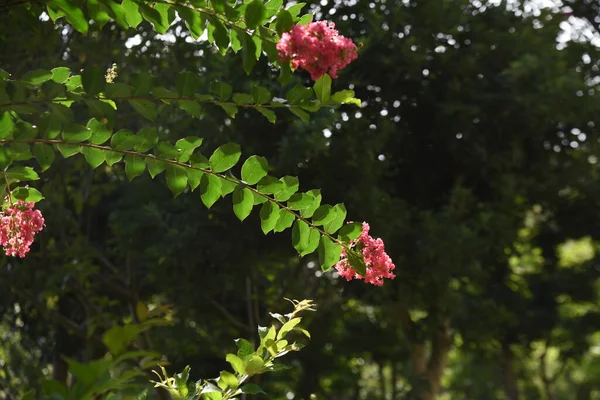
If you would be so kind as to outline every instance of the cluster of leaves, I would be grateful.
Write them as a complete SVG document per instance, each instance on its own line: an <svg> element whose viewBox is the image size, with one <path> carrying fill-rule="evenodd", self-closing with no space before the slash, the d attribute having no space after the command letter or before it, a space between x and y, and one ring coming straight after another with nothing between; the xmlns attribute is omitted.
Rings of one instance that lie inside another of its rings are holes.
<svg viewBox="0 0 600 400"><path fill-rule="evenodd" d="M306 24L313 20L311 14L299 15L306 3L299 3L292 5L286 9L282 8L284 0L270 0L265 3L261 0L232 1L228 0L200 0L178 1L165 0L151 1L123 0L125 1L101 0L85 1L79 0L50 0L47 4L46 10L53 21L63 17L78 31L85 34L90 30L90 20L100 28L113 19L122 29L135 28L144 20L152 24L157 33L165 34L178 15L183 20L192 37L197 39L204 35L219 48L223 55L230 49L237 53L242 52L244 70L249 74L262 54L265 53L270 62L279 64L276 45L280 35L291 28L295 24ZM281 64L283 81L290 79L291 73L288 65Z"/></svg>
<svg viewBox="0 0 600 400"><path fill-rule="evenodd" d="M12 166L13 162L25 162L34 158L43 172L50 167L58 152L65 158L81 153L92 168L124 162L126 176L131 180L147 171L153 179L164 171L167 185L175 195L198 189L203 203L209 208L220 198L232 193L234 214L241 220L246 219L255 205L261 205L260 216L263 233L280 232L292 227L292 242L299 254L305 256L319 250L322 268L327 271L339 260L343 243L357 237L360 231L358 223L344 226L346 210L343 204L323 205L319 189L298 194L299 184L297 177L288 176L278 179L268 175L269 169L266 159L253 155L242 164L239 179L232 170L241 158L240 146L234 143L223 144L207 157L199 151L203 138L189 136L172 143L165 139L160 126L146 126L135 133L127 129L115 130L118 123L117 113L125 102L149 121L156 121L160 112L179 108L194 116L202 115L201 102L219 106L233 119L240 107L253 108L274 123L276 118L274 108L285 108L307 123L311 112L317 112L322 106L332 107L348 103L361 105L351 89L332 93L330 76L324 75L312 88L296 85L287 91L284 99L274 98L267 89L256 85L250 93L234 93L230 84L214 81L207 94L198 94L200 78L192 72L181 73L174 91L155 85L156 78L143 73L130 84L114 82L115 71L92 66L77 76L64 66L49 70L33 70L18 80L11 78L8 72L0 70L0 165L5 171L6 190L15 198L38 202L43 196L38 190L27 187L14 188L16 184L40 179L33 166ZM297 22L302 3L284 10L280 0L272 0L265 4L259 0L238 4L214 1L209 3L202 1L168 3L95 1L82 8L73 0L49 1L47 11L53 20L63 17L80 32L88 32L87 16L100 26L112 18L125 28L135 28L143 18L152 23L158 32L164 32L178 12L185 20L194 37L199 37L206 26L209 35L222 50L247 48L258 58L262 49L269 53L267 44L277 39L277 35ZM221 25L226 26L227 42L218 39ZM83 124L74 117L86 114L93 117ZM248 37L238 46L233 38ZM310 17L303 17L302 22L310 21Z"/></svg>
<svg viewBox="0 0 600 400"><path fill-rule="evenodd" d="M198 399L211 400L226 400L235 398L241 394L254 394L265 393L259 385L252 383L245 383L254 376L269 372L287 369L287 365L275 363L276 359L292 351L297 351L303 348L303 344L286 340L287 335L293 331L297 331L310 338L309 332L298 326L303 319L297 315L304 310L314 310L312 300L293 301L294 311L284 315L271 312L271 316L282 324L278 329L274 323L269 327L258 327L258 333L261 341L256 349L247 339L236 339L238 350L236 354L227 354L226 361L231 365L233 372L221 371L218 378L188 383L190 370L189 366L173 377L169 377L162 367L163 377L159 375L160 381L154 382L156 387L161 387L167 390L177 399L194 400Z"/></svg>
<svg viewBox="0 0 600 400"><path fill-rule="evenodd" d="M49 111L43 120L48 129L56 130L65 125L76 131L82 127L72 126L74 113L68 109L74 106L83 109L113 129L117 122L117 111L122 103L127 103L145 119L155 122L161 113L166 114L173 112L173 108L183 110L193 117L199 117L203 115L202 103L213 104L222 108L231 118L235 118L239 108L253 109L260 113L272 123L276 121L275 109L287 109L303 121L308 123L310 116L307 112L317 112L323 107L336 107L342 104L351 104L360 105L360 101L354 97L354 90L344 90L331 94L331 77L324 76L316 82L312 88L296 85L287 91L284 99L274 97L265 87L254 86L251 93L234 93L232 86L224 82L213 82L210 88L206 88L206 93L199 93L200 77L192 72L183 72L178 76L175 91L154 84L158 79L148 74L140 74L132 85L120 82L113 82L101 67L92 67L83 71L81 75L73 74L68 67L58 67L51 70L37 70L27 73L19 80L11 79L8 72L0 70L0 78L3 83L0 89L0 110L12 111L22 115L37 115ZM3 133L10 130L9 120L3 121L2 126Z"/></svg>
<svg viewBox="0 0 600 400"><path fill-rule="evenodd" d="M42 387L45 398L60 400L74 399L89 400L96 399L101 395L107 395L115 392L137 394L146 391L146 379L152 369L165 364L161 354L153 351L132 349L139 336L153 327L168 325L172 322L167 315L163 315L161 307L150 311L143 303L138 303L136 307L136 313L139 323L128 323L114 326L102 334L102 342L109 352L105 357L85 363L70 358L66 358L69 370L74 378L72 385L66 385L56 380L50 380L44 381Z"/></svg>

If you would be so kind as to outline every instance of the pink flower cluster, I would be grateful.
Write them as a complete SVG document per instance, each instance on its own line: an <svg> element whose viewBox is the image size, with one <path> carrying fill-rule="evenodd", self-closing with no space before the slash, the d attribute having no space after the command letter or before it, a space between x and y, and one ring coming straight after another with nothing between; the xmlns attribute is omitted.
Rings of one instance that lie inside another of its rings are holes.
<svg viewBox="0 0 600 400"><path fill-rule="evenodd" d="M291 61L294 69L302 68L310 73L312 79L316 81L326 72L333 78L337 78L337 72L345 67L358 56L355 44L349 39L339 35L333 22L320 21L310 23L306 25L295 25L288 33L283 33L277 45L280 61Z"/></svg>
<svg viewBox="0 0 600 400"><path fill-rule="evenodd" d="M349 281L352 279L364 279L365 282L378 286L382 286L384 278L394 279L395 275L391 272L396 268L390 257L386 254L383 241L380 239L375 239L368 235L370 227L368 223L363 222L362 227L362 231L359 237L351 242L351 246L359 249L362 254L365 263L367 267L365 276L358 275L348 261L346 249L342 249L342 258L335 266L338 273Z"/></svg>
<svg viewBox="0 0 600 400"><path fill-rule="evenodd" d="M28 253L33 242L35 233L41 231L45 225L44 218L39 210L33 210L34 202L26 202L19 200L16 204L12 205L3 212L0 213L0 243L3 247L7 256L18 256L22 258Z"/></svg>

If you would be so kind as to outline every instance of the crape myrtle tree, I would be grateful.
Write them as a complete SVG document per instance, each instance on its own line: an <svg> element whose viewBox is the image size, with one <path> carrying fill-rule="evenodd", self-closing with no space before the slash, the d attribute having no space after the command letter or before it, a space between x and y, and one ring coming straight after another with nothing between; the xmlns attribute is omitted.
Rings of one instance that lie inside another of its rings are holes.
<svg viewBox="0 0 600 400"><path fill-rule="evenodd" d="M374 365L388 366L381 383L371 392L379 396L411 389L413 398L430 399L450 388L451 398L516 398L542 398L557 391L546 391L540 359L546 345L561 353L561 361L587 363L581 355L597 344L594 307L580 317L563 313L564 302L598 303L597 259L585 259L571 270L561 263L556 250L563 241L590 235L595 243L599 239L595 217L597 205L598 97L598 51L592 43L558 44L556 40L571 11L564 9L533 10L529 1L494 4L467 1L419 2L366 1L357 3L318 2L314 8L317 15L334 15L345 33L368 36L360 58L353 65L354 75L342 75L368 106L358 112L349 110L326 132L331 141L329 152L312 159L305 174L315 176L326 164L345 166L317 179L325 193L343 193L348 207L370 204L365 214L386 240L388 251L403 267L394 283L375 293L364 294L360 286L346 288L354 295L359 293L385 317L386 332L397 329L397 343L406 343L407 350L380 354ZM490 374L474 375L482 358L492 365ZM595 380L590 375L565 385L569 388L591 386L578 380ZM410 382L398 377L408 358ZM460 371L466 359L473 360L465 374Z"/></svg>
<svg viewBox="0 0 600 400"><path fill-rule="evenodd" d="M175 196L190 192L199 193L199 200L210 209L221 198L231 196L234 216L243 221L257 205L263 234L291 229L292 245L302 257L317 252L324 272L335 266L339 274L348 280L359 279L381 287L385 278L394 278L394 264L385 252L382 240L370 237L368 223L348 223L344 204L324 205L319 189L301 193L297 177L270 177L266 158L250 155L240 166L241 148L236 142L221 143L208 157L201 153L202 138L189 135L173 142L162 120L175 110L182 110L189 119L201 115L205 105L217 106L232 120L241 110L256 112L274 124L279 112L289 112L307 124L312 113L346 104L360 105L352 90L332 91L332 78L359 55L354 42L340 35L328 21L313 22L310 14L301 15L303 3L284 8L281 1L189 1L181 2L109 1L79 2L64 0L45 2L10 2L3 4L10 20L19 21L48 18L70 32L93 36L108 23L115 23L122 29L135 29L145 20L160 34L164 34L178 17L196 40L203 35L223 54L237 52L244 70L249 76L261 58L268 60L268 67L279 71L279 85L270 90L257 84L240 91L221 79L206 85L196 72L180 71L173 88L161 85L159 70L154 76L144 72L123 79L116 64L108 68L90 63L78 71L63 66L41 65L18 76L2 69L0 137L4 203L1 220L0 241L7 257L26 258L38 233L54 220L49 206L44 217L35 204L44 200L44 189L33 187L58 158L78 157L93 169L110 168L121 162L126 178L133 180L146 172L154 179L160 176ZM135 323L117 325L105 331L91 349L91 362L84 364L69 358L53 372L56 379L43 386L45 395L63 398L94 398L118 390L138 390L127 385L139 372L131 368L132 363L142 370L160 362L153 351L124 352L134 339L152 326L169 322L168 307L149 308L137 301L134 312ZM281 327L259 328L260 343L256 349L249 341L237 340L238 353L226 356L235 373L223 371L218 379L188 384L189 368L172 378L158 371L157 396L164 397L167 393L184 398L227 399L263 391L256 384L244 384L254 375L279 369L274 359L301 346L284 338L293 329L309 334L297 326L301 319L296 314L311 307L310 301L294 302L294 313L273 315ZM89 338L102 324L96 320L83 329L58 311L71 299L59 297L58 304L41 300L11 281L11 271L19 265L9 260L3 277L13 290L35 305L40 312L55 318L61 329ZM293 70L306 70L314 82L310 87L291 84ZM39 256L44 262L67 236L50 238ZM121 113L138 113L145 122L132 127L124 126ZM79 300L84 308L99 310L93 299ZM83 282L77 278L72 295L77 296L77 285ZM67 383L67 371L76 379ZM110 356L97 358L107 349Z"/></svg>

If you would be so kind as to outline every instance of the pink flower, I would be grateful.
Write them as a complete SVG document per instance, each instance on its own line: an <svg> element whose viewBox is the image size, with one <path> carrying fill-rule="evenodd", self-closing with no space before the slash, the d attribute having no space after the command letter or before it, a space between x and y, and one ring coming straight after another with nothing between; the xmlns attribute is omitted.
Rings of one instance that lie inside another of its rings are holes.
<svg viewBox="0 0 600 400"><path fill-rule="evenodd" d="M4 248L6 256L18 256L22 258L28 253L33 242L35 233L41 231L45 225L44 218L39 210L33 210L34 202L25 202L20 200L15 204L10 206L4 212L0 212L0 243Z"/></svg>
<svg viewBox="0 0 600 400"><path fill-rule="evenodd" d="M288 33L283 33L277 45L280 61L291 61L293 69L302 68L310 73L312 79L316 81L326 72L333 78L337 78L337 72L345 67L358 56L355 45L352 40L339 35L333 22L320 21L310 23L306 25L295 25Z"/></svg>
<svg viewBox="0 0 600 400"><path fill-rule="evenodd" d="M384 242L380 239L375 239L368 235L370 227L368 223L363 222L362 226L363 228L359 237L351 242L350 246L359 250L367 267L365 277L358 274L349 263L346 249L342 248L342 258L335 266L340 276L349 281L352 279L364 279L365 282L378 286L382 286L384 278L394 279L395 275L391 272L396 268L391 259L386 253L384 249Z"/></svg>

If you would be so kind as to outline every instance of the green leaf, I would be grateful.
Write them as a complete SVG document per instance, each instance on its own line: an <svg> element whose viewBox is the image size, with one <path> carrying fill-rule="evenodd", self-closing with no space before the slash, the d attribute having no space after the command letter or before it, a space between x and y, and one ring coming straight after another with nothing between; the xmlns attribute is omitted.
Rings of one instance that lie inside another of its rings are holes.
<svg viewBox="0 0 600 400"><path fill-rule="evenodd" d="M238 109L235 105L231 104L219 104L219 105L231 118L235 118L236 115L238 111Z"/></svg>
<svg viewBox="0 0 600 400"><path fill-rule="evenodd" d="M72 156L80 152L81 150L81 146L77 145L65 144L56 144L57 148L63 156L65 158L71 157Z"/></svg>
<svg viewBox="0 0 600 400"><path fill-rule="evenodd" d="M336 212L331 205L322 205L316 210L312 218L312 222L317 226L324 225L332 221L336 216Z"/></svg>
<svg viewBox="0 0 600 400"><path fill-rule="evenodd" d="M247 364L245 369L247 374L250 375L258 374L263 367L264 365L264 360L260 357L256 355L253 355L249 360Z"/></svg>
<svg viewBox="0 0 600 400"><path fill-rule="evenodd" d="M234 28L235 29L231 29L230 34L231 47L234 52L235 53L239 53L238 52L242 47L241 40L240 42L239 36L243 34L243 32Z"/></svg>
<svg viewBox="0 0 600 400"><path fill-rule="evenodd" d="M105 155L106 159L107 166L111 166L120 161L122 160L123 154L118 152L112 151L107 151Z"/></svg>
<svg viewBox="0 0 600 400"><path fill-rule="evenodd" d="M38 202L44 198L42 194L38 190L34 188L24 187L19 187L14 189L11 196L13 200L22 200L26 202Z"/></svg>
<svg viewBox="0 0 600 400"><path fill-rule="evenodd" d="M254 354L254 350L253 346L248 340L244 339L236 339L235 342L238 348L237 356L241 359L244 360L248 358L253 354Z"/></svg>
<svg viewBox="0 0 600 400"><path fill-rule="evenodd" d="M181 109L185 111L191 115L195 117L200 117L203 115L203 111L201 106L199 102L195 101L187 100L180 100L178 102L180 109Z"/></svg>
<svg viewBox="0 0 600 400"><path fill-rule="evenodd" d="M7 153L9 157L12 161L26 161L33 158L30 149L31 145L28 143L20 143L16 142L9 144L7 149Z"/></svg>
<svg viewBox="0 0 600 400"><path fill-rule="evenodd" d="M153 8L143 3L138 3L139 9L143 17L154 26L154 29L160 34L164 34L169 29L170 24L168 16L168 11L171 5L164 3L156 3Z"/></svg>
<svg viewBox="0 0 600 400"><path fill-rule="evenodd" d="M307 124L310 122L310 115L301 109L296 107L292 107L287 109L302 120L301 121Z"/></svg>
<svg viewBox="0 0 600 400"><path fill-rule="evenodd" d="M200 182L200 188L201 198L204 204L209 208L220 198L221 194L221 188L222 184L220 179L216 176L211 174L206 173L202 175Z"/></svg>
<svg viewBox="0 0 600 400"><path fill-rule="evenodd" d="M10 116L9 112L5 111L0 116L0 139L4 139L9 138L14 134L15 126L11 116Z"/></svg>
<svg viewBox="0 0 600 400"><path fill-rule="evenodd" d="M345 242L349 242L358 238L362 231L362 224L358 222L353 222L344 225L339 231L338 236L339 240Z"/></svg>
<svg viewBox="0 0 600 400"><path fill-rule="evenodd" d="M56 7L62 11L65 15L66 20L72 25L74 29L83 34L87 34L89 26L87 19L84 14L82 10L74 1L70 0L51 0L48 4Z"/></svg>
<svg viewBox="0 0 600 400"><path fill-rule="evenodd" d="M118 150L122 151L131 150L136 145L140 142L140 138L134 136L132 132L125 129L121 129L114 134L111 139L111 146L114 150Z"/></svg>
<svg viewBox="0 0 600 400"><path fill-rule="evenodd" d="M186 189L188 179L186 169L183 167L178 165L168 164L166 167L166 176L167 184L169 188L173 193L176 198L180 194Z"/></svg>
<svg viewBox="0 0 600 400"><path fill-rule="evenodd" d="M244 18L246 23L247 28L252 29L256 28L262 21L265 17L267 11L265 6L262 0L252 0L247 6L244 14Z"/></svg>
<svg viewBox="0 0 600 400"><path fill-rule="evenodd" d="M334 205L333 210L334 214L334 218L328 222L324 226L324 230L328 233L333 234L339 230L343 226L347 213L345 206L341 203Z"/></svg>
<svg viewBox="0 0 600 400"><path fill-rule="evenodd" d="M252 208L254 204L252 192L247 188L242 185L238 185L233 192L233 206L234 214L242 221L248 217L251 212Z"/></svg>
<svg viewBox="0 0 600 400"><path fill-rule="evenodd" d="M266 394L263 390L259 385L250 383L248 384L244 385L239 389L245 394Z"/></svg>
<svg viewBox="0 0 600 400"><path fill-rule="evenodd" d="M311 99L313 96L313 91L309 88L300 85L296 85L286 93L286 98L289 103L293 105L298 104L303 101Z"/></svg>
<svg viewBox="0 0 600 400"><path fill-rule="evenodd" d="M120 354L140 333L146 329L145 327L137 324L128 324L123 326L117 325L105 332L102 336L102 341L113 355Z"/></svg>
<svg viewBox="0 0 600 400"><path fill-rule="evenodd" d="M258 191L264 194L274 194L279 192L283 189L284 185L283 181L280 180L271 176L266 176L259 181L257 187Z"/></svg>
<svg viewBox="0 0 600 400"><path fill-rule="evenodd" d="M178 97L176 93L169 90L163 87L158 86L151 89L151 93L154 98L158 99L167 104L171 103L173 99Z"/></svg>
<svg viewBox="0 0 600 400"><path fill-rule="evenodd" d="M61 104L49 104L48 107L52 113L63 126L68 125L73 121L73 114L71 109Z"/></svg>
<svg viewBox="0 0 600 400"><path fill-rule="evenodd" d="M203 139L193 136L189 136L181 139L176 142L176 148L180 150L180 153L177 160L181 162L188 162L193 154L195 149L201 146Z"/></svg>
<svg viewBox="0 0 600 400"><path fill-rule="evenodd" d="M200 12L197 12L185 6L176 6L177 11L183 20L184 19L186 25L192 37L196 40L200 38L203 34L205 29L204 24L205 21L202 18Z"/></svg>
<svg viewBox="0 0 600 400"><path fill-rule="evenodd" d="M275 226L274 231L275 232L281 232L291 227L295 219L295 216L288 211L281 209L279 213L279 217Z"/></svg>
<svg viewBox="0 0 600 400"><path fill-rule="evenodd" d="M107 97L112 98L122 98L131 96L132 92L130 87L124 83L118 82L114 82L116 83L111 83L106 85L106 93Z"/></svg>
<svg viewBox="0 0 600 400"><path fill-rule="evenodd" d="M67 81L69 77L71 72L69 68L65 67L58 67L51 70L52 76L51 78L54 82L62 84L66 82Z"/></svg>
<svg viewBox="0 0 600 400"><path fill-rule="evenodd" d="M293 16L291 17L296 17L300 12L302 9L306 4L307 3L298 3L296 4L291 6L287 8L287 11Z"/></svg>
<svg viewBox="0 0 600 400"><path fill-rule="evenodd" d="M44 171L48 169L51 165L55 158L55 153L51 146L47 144L41 143L34 143L33 148L33 153L35 157L37 162L40 166L41 170Z"/></svg>
<svg viewBox="0 0 600 400"><path fill-rule="evenodd" d="M40 69L26 73L22 78L21 81L37 86L39 86L43 83L51 79L52 79L52 72L47 70Z"/></svg>
<svg viewBox="0 0 600 400"><path fill-rule="evenodd" d="M105 151L99 149L88 147L82 147L81 153L83 154L86 160L91 167L95 169L99 166L106 160Z"/></svg>
<svg viewBox="0 0 600 400"><path fill-rule="evenodd" d="M311 227L308 237L307 241L306 246L300 253L300 256L304 256L312 253L316 250L317 250L319 244L320 234L316 229L312 228Z"/></svg>
<svg viewBox="0 0 600 400"><path fill-rule="evenodd" d="M312 195L305 193L296 193L292 195L288 201L288 207L293 210L302 211L313 206L315 199Z"/></svg>
<svg viewBox="0 0 600 400"><path fill-rule="evenodd" d="M91 134L90 142L93 144L100 145L106 142L111 136L111 132L106 125L99 121L95 118L93 118L88 121L87 128L90 130Z"/></svg>
<svg viewBox="0 0 600 400"><path fill-rule="evenodd" d="M158 130L154 127L143 127L137 132L136 136L138 141L133 147L137 152L145 153L154 147L158 142Z"/></svg>
<svg viewBox="0 0 600 400"><path fill-rule="evenodd" d="M126 21L129 26L135 29L143 20L142 15L140 14L138 5L134 1L130 0L123 0L122 5L123 11L124 9L125 17Z"/></svg>
<svg viewBox="0 0 600 400"><path fill-rule="evenodd" d="M289 200L294 193L296 193L299 187L299 183L298 178L291 176L286 176L282 178L281 177L280 181L283 185L281 189L275 194L275 199L279 201L285 201Z"/></svg>
<svg viewBox="0 0 600 400"><path fill-rule="evenodd" d="M272 110L264 108L265 107L256 107L256 110L262 114L270 122L274 124L276 121L276 115Z"/></svg>
<svg viewBox="0 0 600 400"><path fill-rule="evenodd" d="M245 372L245 368L244 363L239 357L234 354L227 354L226 357L226 361L230 363L230 364L234 370L238 375L243 375Z"/></svg>
<svg viewBox="0 0 600 400"><path fill-rule="evenodd" d="M62 135L64 139L68 142L82 142L88 140L92 135L91 130L84 126L76 124L72 124L67 127L63 129Z"/></svg>
<svg viewBox="0 0 600 400"><path fill-rule="evenodd" d="M284 339L287 334L291 331L301 322L302 318L298 317L294 318L293 318L285 323L280 329L277 335L276 340L280 340Z"/></svg>
<svg viewBox="0 0 600 400"><path fill-rule="evenodd" d="M307 245L308 241L309 234L311 230L309 226L305 222L300 220L296 220L293 225L292 232L292 242L293 246L299 254L303 252Z"/></svg>
<svg viewBox="0 0 600 400"><path fill-rule="evenodd" d="M12 161L9 156L8 153L4 147L5 146L0 146L0 168L4 168L8 166Z"/></svg>
<svg viewBox="0 0 600 400"><path fill-rule="evenodd" d="M263 104L267 103L271 100L272 96L270 92L265 88L257 85L255 85L252 90L252 95L254 99L255 104Z"/></svg>
<svg viewBox="0 0 600 400"><path fill-rule="evenodd" d="M360 107L361 103L359 99L354 98L355 92L352 90L344 90L336 92L332 95L330 100L334 103L339 104L354 104Z"/></svg>
<svg viewBox="0 0 600 400"><path fill-rule="evenodd" d="M221 179L221 196L224 198L229 194L233 192L238 185L238 183L232 182L228 180L225 180Z"/></svg>
<svg viewBox="0 0 600 400"><path fill-rule="evenodd" d="M181 97L193 97L195 94L200 84L200 79L197 75L189 71L185 71L178 74L176 80L176 85L177 91Z"/></svg>
<svg viewBox="0 0 600 400"><path fill-rule="evenodd" d="M51 114L47 114L41 116L39 120L39 130L40 134L43 138L50 139L55 139L60 136L62 130L62 126L60 121L55 115Z"/></svg>
<svg viewBox="0 0 600 400"><path fill-rule="evenodd" d="M210 20L210 24L208 24L207 35L210 43L215 43L223 55L225 54L228 48L230 39L229 38L228 30L227 29L220 19L211 16L207 18Z"/></svg>
<svg viewBox="0 0 600 400"><path fill-rule="evenodd" d="M157 175L164 171L166 168L167 163L163 161L157 160L153 158L149 157L150 158L146 158L146 162L150 176L154 179Z"/></svg>
<svg viewBox="0 0 600 400"><path fill-rule="evenodd" d="M330 76L328 74L324 74L314 83L313 89L318 99L323 103L329 101L331 94L331 85L332 81Z"/></svg>
<svg viewBox="0 0 600 400"><path fill-rule="evenodd" d="M277 13L281 8L283 4L283 0L269 0L265 5L265 14L264 19L268 19L272 17L277 14Z"/></svg>
<svg viewBox="0 0 600 400"><path fill-rule="evenodd" d="M340 260L341 253L342 247L338 244L333 242L332 240L325 236L322 236L320 240L318 248L318 252L322 270L325 272L327 271Z"/></svg>
<svg viewBox="0 0 600 400"><path fill-rule="evenodd" d="M268 162L264 157L260 157L255 155L247 159L242 166L241 170L242 180L251 185L258 183L261 179L267 175L268 166Z"/></svg>
<svg viewBox="0 0 600 400"><path fill-rule="evenodd" d="M19 140L28 140L36 138L38 135L38 130L37 126L34 126L24 121L19 121L17 124L17 128L15 131L14 139Z"/></svg>
<svg viewBox="0 0 600 400"><path fill-rule="evenodd" d="M306 218L308 218L312 217L314 213L318 208L320 205L322 198L320 191L321 190L315 189L314 189L307 192L308 195L312 196L313 199L312 204L300 210L301 215Z"/></svg>
<svg viewBox="0 0 600 400"><path fill-rule="evenodd" d="M276 29L277 33L281 36L284 32L288 32L294 24L293 18L291 14L288 10L282 10L277 14L276 25Z"/></svg>
<svg viewBox="0 0 600 400"><path fill-rule="evenodd" d="M267 198L253 191L253 201L254 205L262 204L270 200L267 199Z"/></svg>
<svg viewBox="0 0 600 400"><path fill-rule="evenodd" d="M201 178L204 173L201 171L194 169L189 168L185 168L187 174L188 184L189 184L192 191L193 191L199 186Z"/></svg>
<svg viewBox="0 0 600 400"><path fill-rule="evenodd" d="M129 28L129 24L127 20L125 8L120 3L112 1L107 2L109 13L116 23L125 30Z"/></svg>
<svg viewBox="0 0 600 400"><path fill-rule="evenodd" d="M238 104L242 105L251 104L255 101L252 95L244 93L234 93L232 97L233 101Z"/></svg>
<svg viewBox="0 0 600 400"><path fill-rule="evenodd" d="M11 168L6 171L6 176L11 180L19 182L23 181L40 180L38 175L33 168L29 167L16 166Z"/></svg>
<svg viewBox="0 0 600 400"><path fill-rule="evenodd" d="M101 68L97 66L93 66L85 69L82 74L82 85L87 94L92 96L104 91L106 83L105 75L105 71Z"/></svg>
<svg viewBox="0 0 600 400"><path fill-rule="evenodd" d="M136 111L146 118L151 121L155 120L157 115L157 111L155 103L151 101L147 100L141 100L137 99L135 100L128 100L128 101Z"/></svg>
<svg viewBox="0 0 600 400"><path fill-rule="evenodd" d="M51 98L53 99L58 98L62 98L66 97L66 89L65 85L57 83L51 80L43 83L41 87L41 91L46 98Z"/></svg>
<svg viewBox="0 0 600 400"><path fill-rule="evenodd" d="M223 82L213 82L210 87L210 91L215 94L218 98L218 99L222 101L226 101L231 97L232 93L232 89L231 85L228 84Z"/></svg>
<svg viewBox="0 0 600 400"><path fill-rule="evenodd" d="M228 143L223 145L216 149L209 159L211 168L215 172L223 172L228 170L234 166L238 161L241 155L241 150L239 145L235 143Z"/></svg>
<svg viewBox="0 0 600 400"><path fill-rule="evenodd" d="M114 126L116 119L116 114L115 110L112 105L104 101L93 99L85 99L84 102L88 106L90 113L100 121L107 124L109 126ZM109 101L113 100L106 100Z"/></svg>
<svg viewBox="0 0 600 400"><path fill-rule="evenodd" d="M261 228L265 235L274 229L280 217L280 210L279 206L269 201L264 203L260 210Z"/></svg>
<svg viewBox="0 0 600 400"><path fill-rule="evenodd" d="M362 255L353 249L349 249L346 253L349 262L352 267L356 273L364 277L366 273L367 266Z"/></svg>
<svg viewBox="0 0 600 400"><path fill-rule="evenodd" d="M247 33L243 32L240 37L240 40L242 44L242 60L244 70L248 76L256 64L257 60L257 48L255 43L252 39ZM262 0L254 0L256 1L262 4Z"/></svg>
<svg viewBox="0 0 600 400"><path fill-rule="evenodd" d="M125 171L127 176L130 181L136 177L142 175L146 168L146 164L144 158L128 154L124 156L125 167Z"/></svg>
<svg viewBox="0 0 600 400"><path fill-rule="evenodd" d="M220 381L224 383L228 388L237 388L239 384L238 385L238 380L235 375L227 371L221 371L220 374Z"/></svg>
<svg viewBox="0 0 600 400"><path fill-rule="evenodd" d="M305 14L298 20L297 24L300 25L306 25L313 21L313 15L311 14Z"/></svg>

